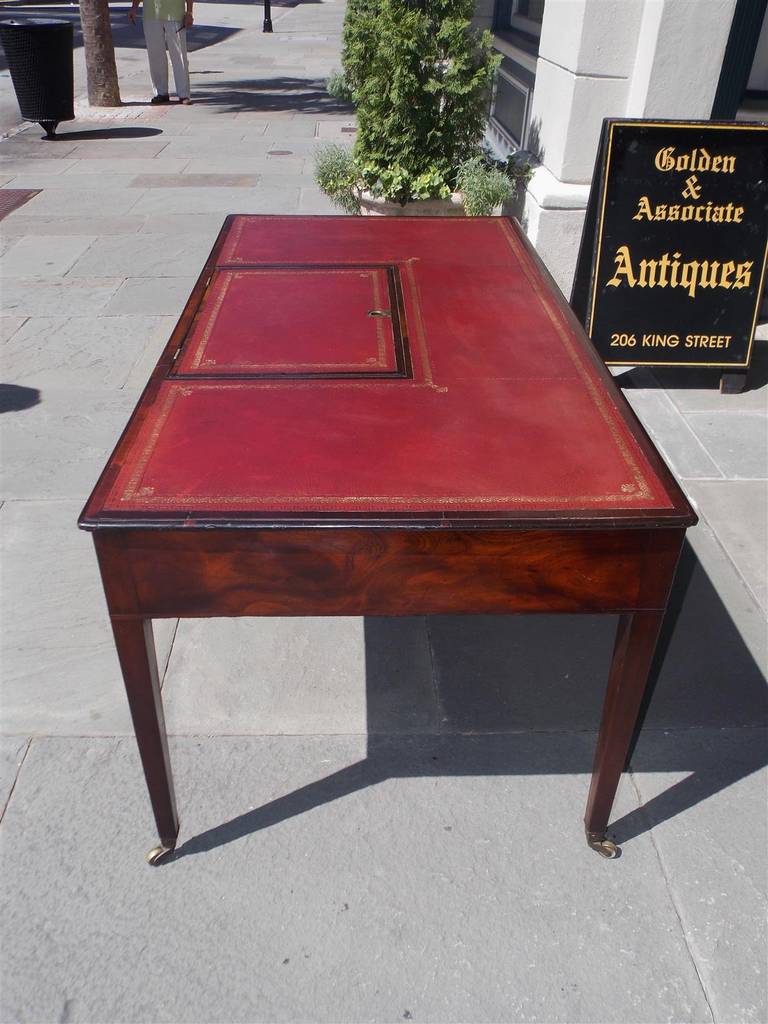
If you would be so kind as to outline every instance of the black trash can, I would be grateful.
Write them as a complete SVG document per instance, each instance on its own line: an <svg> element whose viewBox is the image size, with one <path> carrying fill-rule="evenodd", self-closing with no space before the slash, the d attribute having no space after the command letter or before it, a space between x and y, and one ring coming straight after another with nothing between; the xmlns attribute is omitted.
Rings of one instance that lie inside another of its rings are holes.
<svg viewBox="0 0 768 1024"><path fill-rule="evenodd" d="M35 18L20 20L0 19L0 41L4 49L22 118L40 123L49 137L53 136L59 122L74 119L73 46L73 28L71 22L50 18Z"/></svg>

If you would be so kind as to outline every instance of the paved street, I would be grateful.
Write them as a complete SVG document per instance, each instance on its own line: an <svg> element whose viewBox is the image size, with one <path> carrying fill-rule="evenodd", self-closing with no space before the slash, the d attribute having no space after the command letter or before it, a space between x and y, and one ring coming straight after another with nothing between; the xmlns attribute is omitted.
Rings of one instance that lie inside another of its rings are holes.
<svg viewBox="0 0 768 1024"><path fill-rule="evenodd" d="M607 862L585 847L581 824L615 620L596 616L188 620L155 624L182 826L177 857L153 870L142 859L156 840L90 540L74 523L171 329L227 213L332 213L312 179L312 152L320 139L352 140L353 112L325 94L323 80L339 63L343 0L273 5L274 35L262 35L260 5L197 0L191 59L194 106L151 108L141 35L114 8L123 109L90 112L83 98L82 50L77 50L78 118L49 143L36 125L19 132L7 78L0 78L0 186L40 192L0 223L3 626L0 771L3 942L0 983L1 1022L435 1022L675 1022L761 1024L766 1021L766 632L768 343L759 341L748 393L721 397L711 377L633 370L617 378L702 516L684 553L646 726L619 792L612 831L624 848L621 858Z"/></svg>

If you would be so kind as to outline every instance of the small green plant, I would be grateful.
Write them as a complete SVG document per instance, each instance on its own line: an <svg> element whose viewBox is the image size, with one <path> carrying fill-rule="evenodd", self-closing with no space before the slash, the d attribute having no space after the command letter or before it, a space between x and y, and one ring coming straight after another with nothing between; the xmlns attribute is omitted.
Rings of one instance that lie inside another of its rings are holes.
<svg viewBox="0 0 768 1024"><path fill-rule="evenodd" d="M497 207L502 205L515 196L516 188L512 181L504 172L496 167L488 165L481 156L476 156L465 162L459 169L456 179L457 190L462 194L466 214L470 216L490 216Z"/></svg>
<svg viewBox="0 0 768 1024"><path fill-rule="evenodd" d="M326 90L330 96L344 102L352 102L352 90L343 71L333 71L326 82Z"/></svg>
<svg viewBox="0 0 768 1024"><path fill-rule="evenodd" d="M332 201L346 213L355 214L360 213L359 196L357 186L359 175L357 166L350 150L343 146L335 143L327 143L317 148L315 155L315 176L320 188Z"/></svg>

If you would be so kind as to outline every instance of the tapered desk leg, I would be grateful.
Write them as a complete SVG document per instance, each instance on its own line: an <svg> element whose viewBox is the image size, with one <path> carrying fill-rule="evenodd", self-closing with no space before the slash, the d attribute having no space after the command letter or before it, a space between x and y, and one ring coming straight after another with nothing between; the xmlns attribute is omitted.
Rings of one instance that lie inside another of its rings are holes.
<svg viewBox="0 0 768 1024"><path fill-rule="evenodd" d="M112 618L112 625L140 755L161 844L147 855L148 861L153 864L175 848L179 827L177 815L155 649L150 619Z"/></svg>
<svg viewBox="0 0 768 1024"><path fill-rule="evenodd" d="M624 769L634 729L646 687L649 672L663 616L663 611L626 613L620 617L612 663L602 716L585 819L588 844L606 857L616 856L618 850L615 844L606 838L606 828L620 777Z"/></svg>

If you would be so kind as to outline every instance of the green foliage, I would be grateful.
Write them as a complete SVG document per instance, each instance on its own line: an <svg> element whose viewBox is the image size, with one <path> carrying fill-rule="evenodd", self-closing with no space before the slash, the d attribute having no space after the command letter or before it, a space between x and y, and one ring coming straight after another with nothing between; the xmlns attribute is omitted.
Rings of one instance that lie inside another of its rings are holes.
<svg viewBox="0 0 768 1024"><path fill-rule="evenodd" d="M364 185L372 193L403 204L412 198L446 197L455 187L458 168L475 154L484 131L490 86L501 56L493 52L490 33L479 34L470 30L474 0L354 0L355 13L350 26L350 37L355 27L354 46L347 46L345 68L358 108L358 135L354 152ZM369 21L365 31L361 31L365 8ZM379 6L378 18L370 12Z"/></svg>
<svg viewBox="0 0 768 1024"><path fill-rule="evenodd" d="M341 101L348 102L352 102L352 91L343 71L333 71L326 81L326 90L329 95Z"/></svg>
<svg viewBox="0 0 768 1024"><path fill-rule="evenodd" d="M359 177L358 169L350 150L343 146L333 143L327 143L317 148L315 155L315 176L321 190L338 206L346 213L356 214L360 212L357 184Z"/></svg>
<svg viewBox="0 0 768 1024"><path fill-rule="evenodd" d="M348 0L343 31L342 66L345 79L353 102L357 103L357 93L369 69L376 42L377 24L381 6L381 0Z"/></svg>
<svg viewBox="0 0 768 1024"><path fill-rule="evenodd" d="M515 182L516 187L524 187L531 178L534 170L534 164L524 156L515 153L510 155L507 159L506 170L507 175Z"/></svg>
<svg viewBox="0 0 768 1024"><path fill-rule="evenodd" d="M503 171L493 166L488 166L481 156L470 159L461 166L457 175L457 188L462 194L466 214L470 216L490 216L496 208L513 197L516 191L513 183Z"/></svg>

